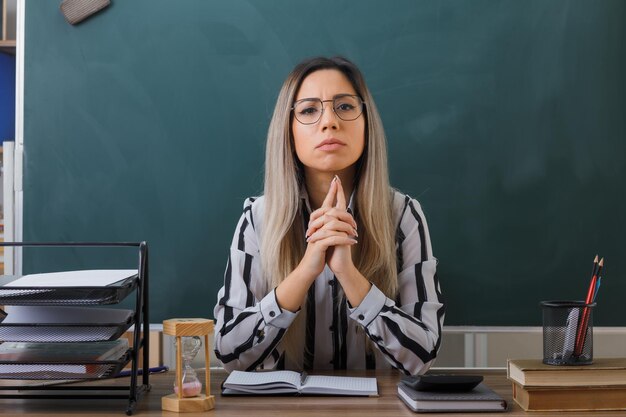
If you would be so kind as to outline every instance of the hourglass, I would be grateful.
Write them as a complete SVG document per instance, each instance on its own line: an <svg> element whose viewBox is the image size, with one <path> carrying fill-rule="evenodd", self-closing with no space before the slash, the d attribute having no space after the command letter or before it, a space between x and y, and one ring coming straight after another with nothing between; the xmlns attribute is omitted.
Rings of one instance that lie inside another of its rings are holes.
<svg viewBox="0 0 626 417"><path fill-rule="evenodd" d="M210 395L210 365L208 345L208 335L213 332L214 324L212 320L202 319L171 319L163 321L163 332L168 335L175 336L176 346L176 376L174 384L174 393L162 398L162 410L178 412L195 412L213 409L215 401L214 396ZM205 380L206 394L201 394L202 385L190 364L199 351L202 344L200 336L204 336L205 364Z"/></svg>

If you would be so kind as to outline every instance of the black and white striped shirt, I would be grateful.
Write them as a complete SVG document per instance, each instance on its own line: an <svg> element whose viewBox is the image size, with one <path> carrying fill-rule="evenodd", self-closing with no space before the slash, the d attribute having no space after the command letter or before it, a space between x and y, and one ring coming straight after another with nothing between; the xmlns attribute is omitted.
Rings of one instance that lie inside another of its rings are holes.
<svg viewBox="0 0 626 417"><path fill-rule="evenodd" d="M433 363L440 346L444 314L444 307L427 225L419 202L398 192L394 192L393 211L397 223L396 240L398 271L398 295L395 300L389 299L374 284L359 306L351 309L344 296L340 299L336 297L339 284L327 265L308 291L305 336L305 350L303 362L294 366L301 369L369 369L394 367L408 374L424 373ZM214 312L216 318L215 353L227 370L283 369L291 367L287 361L280 341L298 313L282 310L277 303L274 290L267 292L262 277L259 249L264 207L264 197L247 199L235 232L226 269L224 286L220 290ZM305 228L310 211L307 196L303 195L303 209L306 215ZM377 348L367 350L364 332ZM351 200L349 210L354 210Z"/></svg>

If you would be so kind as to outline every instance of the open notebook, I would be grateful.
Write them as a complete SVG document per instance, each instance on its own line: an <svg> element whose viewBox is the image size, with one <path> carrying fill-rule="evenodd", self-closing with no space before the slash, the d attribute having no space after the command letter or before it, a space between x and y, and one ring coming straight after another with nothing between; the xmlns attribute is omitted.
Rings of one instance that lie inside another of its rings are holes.
<svg viewBox="0 0 626 417"><path fill-rule="evenodd" d="M222 395L263 395L288 394L321 395L366 396L378 396L376 378L326 376L316 376L303 374L293 371L273 371L251 372L233 371L224 382Z"/></svg>

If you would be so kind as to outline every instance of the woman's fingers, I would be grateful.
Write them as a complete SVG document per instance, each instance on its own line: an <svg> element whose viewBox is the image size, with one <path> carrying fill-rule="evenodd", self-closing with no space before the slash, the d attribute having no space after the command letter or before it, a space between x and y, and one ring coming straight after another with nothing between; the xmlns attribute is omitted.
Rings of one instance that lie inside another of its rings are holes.
<svg viewBox="0 0 626 417"><path fill-rule="evenodd" d="M316 219L324 214L329 209L333 208L336 196L337 190L338 177L336 175L331 182L331 184L323 202L322 203L321 207L311 213L310 218L310 222Z"/></svg>
<svg viewBox="0 0 626 417"><path fill-rule="evenodd" d="M338 176L335 177L336 187L336 197L337 203L335 206L337 209L346 211L347 207L346 199L341 182Z"/></svg>
<svg viewBox="0 0 626 417"><path fill-rule="evenodd" d="M329 216L324 216L318 219L317 221L310 225L306 232L306 237L308 238L317 232L322 230L337 231L343 232L351 236L357 237L358 235L356 228L353 225L352 219L345 219L349 221L345 221Z"/></svg>
<svg viewBox="0 0 626 417"><path fill-rule="evenodd" d="M329 188L329 190L322 204L321 208L328 208L332 207L336 197L337 193L337 187L339 183L339 179L336 175L331 182L331 184Z"/></svg>
<svg viewBox="0 0 626 417"><path fill-rule="evenodd" d="M321 207L310 214L308 227L305 234L307 238L330 222L336 219L351 225L354 231L346 231L349 235L357 236L356 230L358 225L351 214L347 212L347 204L345 194L339 177L335 176L331 183L329 190ZM340 230L345 231L342 227Z"/></svg>
<svg viewBox="0 0 626 417"><path fill-rule="evenodd" d="M321 228L326 224L334 220L338 220L346 223L352 226L356 232L357 224L351 214L346 211L333 208L319 213L315 219L311 216L306 233L307 238L309 236L317 230Z"/></svg>
<svg viewBox="0 0 626 417"><path fill-rule="evenodd" d="M351 224L355 228L357 228L357 224L352 215L344 209L333 208L326 211L324 215L329 218L334 218L345 222Z"/></svg>
<svg viewBox="0 0 626 417"><path fill-rule="evenodd" d="M330 210L330 208L322 207L312 212L309 218L309 225L314 221L321 217L322 216L328 211Z"/></svg>
<svg viewBox="0 0 626 417"><path fill-rule="evenodd" d="M331 236L343 236L351 238L355 240L357 236L354 229L349 225L345 223L341 223L341 225L337 225L333 228L325 228L318 230L312 234L307 238L307 243L313 243Z"/></svg>
<svg viewBox="0 0 626 417"><path fill-rule="evenodd" d="M321 237L317 236L315 241L310 240L309 245L321 246L323 250L336 246L349 245L353 245L357 243L357 240L351 237L345 235L345 233L332 233L325 237Z"/></svg>

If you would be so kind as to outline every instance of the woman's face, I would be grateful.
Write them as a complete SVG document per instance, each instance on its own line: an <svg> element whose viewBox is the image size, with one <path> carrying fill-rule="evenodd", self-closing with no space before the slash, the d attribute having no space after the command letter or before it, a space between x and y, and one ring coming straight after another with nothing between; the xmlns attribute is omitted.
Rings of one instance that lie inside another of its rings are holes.
<svg viewBox="0 0 626 417"><path fill-rule="evenodd" d="M297 157L304 166L306 171L336 173L353 166L363 153L365 142L365 117L362 113L356 120L347 121L340 119L333 110L333 98L343 95L353 95L357 94L347 77L338 70L330 69L314 71L304 79L296 96L295 102L307 98L315 98L323 100L323 111L320 119L316 123L308 124L302 124L293 116L292 129Z"/></svg>

